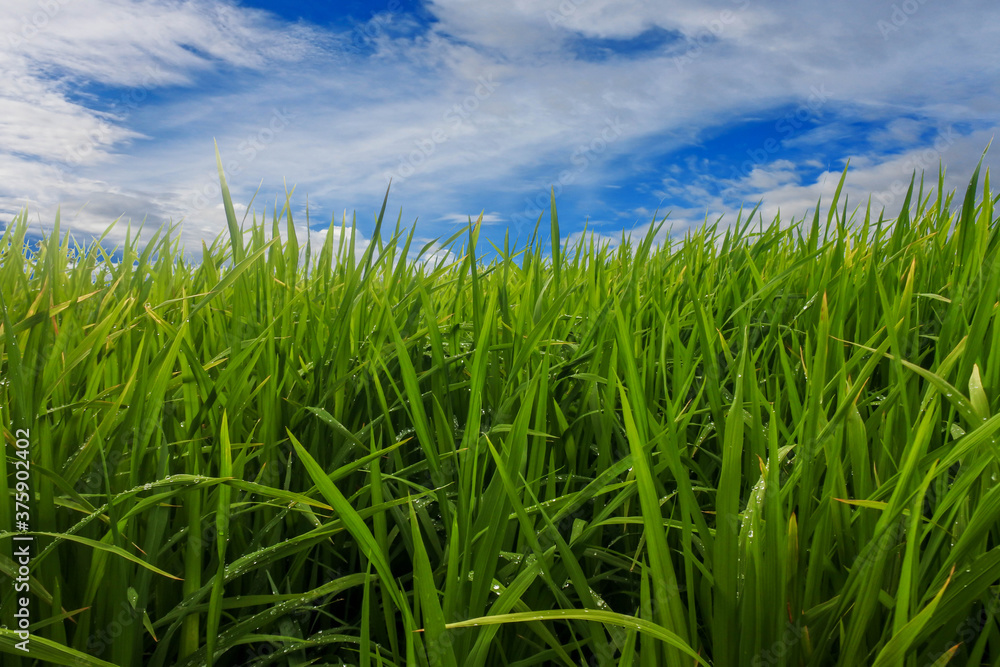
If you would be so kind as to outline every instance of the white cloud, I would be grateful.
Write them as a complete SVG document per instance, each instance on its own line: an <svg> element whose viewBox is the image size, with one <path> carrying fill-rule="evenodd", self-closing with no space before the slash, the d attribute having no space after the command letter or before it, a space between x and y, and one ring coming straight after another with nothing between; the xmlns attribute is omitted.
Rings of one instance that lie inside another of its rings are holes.
<svg viewBox="0 0 1000 667"><path fill-rule="evenodd" d="M631 238L631 235L620 235L616 236L597 232L587 231L581 231L568 234L564 242L568 243L568 247L575 250L581 242L587 249L592 243L595 249L606 246L613 249L617 247L624 238Z"/></svg>
<svg viewBox="0 0 1000 667"><path fill-rule="evenodd" d="M274 62L298 60L315 53L323 34L303 26L280 26L269 13L223 3L211 3L198 0L94 0L89 2L8 0L0 6L0 22L10 27L4 39L5 46L21 56L32 73L74 77L78 82L95 82L131 87L189 83L194 72L224 63L244 67L260 68Z"/></svg>
<svg viewBox="0 0 1000 667"><path fill-rule="evenodd" d="M869 157L852 157L838 205L838 212L848 202L848 217L859 207L855 222L862 221L870 195L873 219L884 209L885 218L893 218L898 214L914 171L916 175L914 199L922 170L925 174L924 196L937 188L939 158L946 168L945 193L956 191L956 199L960 201L983 150L992 137L992 130L984 130L964 136L943 132L935 137L936 144L926 148L914 148L887 158L876 160ZM842 173L838 170L825 171L809 182L802 183L785 159L759 166L747 177L724 183L727 191L745 194L744 220L752 207L760 202L758 213L766 225L779 215L784 225L811 215L822 198L821 217L824 221ZM711 223L721 215L724 223L735 223L738 209L724 204L720 198L713 198L707 208L686 207L674 208L670 216L675 236L688 228L700 226L706 218ZM648 224L635 228L641 230L648 229Z"/></svg>
<svg viewBox="0 0 1000 667"><path fill-rule="evenodd" d="M480 214L476 213L463 214L459 213L452 213L441 217L442 221L455 224L468 224L471 218L473 225L479 220ZM482 213L482 225L487 226L501 224L505 222L504 217L498 213Z"/></svg>
<svg viewBox="0 0 1000 667"><path fill-rule="evenodd" d="M418 257L417 253L411 253L408 259L412 261L418 261L428 267L433 268L443 267L456 262L461 258L449 249L435 245Z"/></svg>
<svg viewBox="0 0 1000 667"><path fill-rule="evenodd" d="M790 2L651 3L640 0L500 0L487 4L456 0L434 0L425 7L438 20L424 33L402 14L385 13L371 23L373 56L362 58L348 51L353 36L302 23L288 24L260 10L209 0L111 0L31 2L18 1L0 4L0 25L10 26L0 38L0 63L7 83L0 93L0 211L11 212L27 201L41 220L51 219L59 202L81 231L100 232L119 214L151 224L184 218L183 242L190 247L224 229L211 142L218 139L236 201L245 203L263 179L262 193L270 195L297 183L297 200L309 195L311 211L355 210L365 226L381 204L389 176L393 177L391 208L397 201L436 232L468 219L464 211L489 207L486 224L502 223L508 215L491 201L493 196L548 198L548 188L565 174L576 185L596 190L619 175L609 170L618 158L647 159L696 142L710 129L751 119L768 119L775 108L809 101L831 121L785 145L818 146L851 135L850 118L886 124L871 136L873 150L855 156L849 182L877 191L910 174L901 158L884 151L916 141L922 130L966 122L978 128L997 126L997 89L982 83L1000 80L1000 5L980 3L926 3L885 37L879 21L892 21L891 8L861 1L819 6ZM727 193L801 215L826 186L803 181L797 168L777 153L736 179L716 173ZM675 33L680 38L640 57L577 61L567 49L573 40L634 38L655 27ZM687 180L677 172L638 206L652 207L663 196L699 203L680 214L699 223L706 211L730 211L708 166L706 178ZM954 174L984 147L990 132L982 128L944 154ZM88 93L94 83L123 91L110 109ZM34 33L22 29L40 10L45 14ZM222 70L234 83L203 84ZM972 15L978 30L966 30Z"/></svg>
<svg viewBox="0 0 1000 667"><path fill-rule="evenodd" d="M765 166L757 166L751 172L739 185L745 190L752 192L764 190L771 190L780 185L786 185L798 182L799 178L795 164L788 160L782 160L772 162Z"/></svg>
<svg viewBox="0 0 1000 667"><path fill-rule="evenodd" d="M148 216L153 227L191 211L170 192L172 183L140 183L153 165L144 164L145 174L123 153L135 140L159 138L131 129L131 123L153 93L164 87L191 84L195 75L223 66L257 69L322 53L327 39L313 28L281 25L269 14L220 3L203 2L102 0L90 2L51 0L47 2L14 1L0 4L0 24L9 28L0 38L0 59L6 84L0 91L0 209L9 212L26 204L40 220L53 219L58 203L80 210L67 217L76 232L97 234L124 212L138 222ZM94 84L119 89L109 109L94 108L98 98L86 92ZM205 224L189 233L189 242L205 237ZM124 173L114 173L115 163L125 165ZM213 238L220 228L217 224L209 226ZM123 227L111 238L123 238Z"/></svg>

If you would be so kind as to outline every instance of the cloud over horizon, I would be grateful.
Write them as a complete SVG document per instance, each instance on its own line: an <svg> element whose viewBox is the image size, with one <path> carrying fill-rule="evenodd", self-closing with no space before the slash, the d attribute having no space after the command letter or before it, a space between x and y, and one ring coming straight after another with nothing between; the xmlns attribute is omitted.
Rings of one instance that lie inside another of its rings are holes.
<svg viewBox="0 0 1000 667"><path fill-rule="evenodd" d="M391 178L389 212L417 225L421 238L444 237L482 212L486 236L500 240L507 231L525 241L555 190L565 234L578 234L585 224L610 240L649 224L653 211L668 212L675 232L721 214L731 223L741 205L762 202L761 214L802 217L821 197L828 200L849 158L846 193L853 205L871 201L894 216L914 169L935 183L939 160L948 168L947 188L962 188L1000 123L1000 6L986 2L915 0L897 4L850 2L821 7L783 0L651 3L640 0L499 1L487 5L459 0L353 3L351 13L312 16L307 4L192 0L17 0L0 5L0 66L6 84L0 92L0 214L9 219L26 204L36 224L50 228L57 205L76 236L99 234L118 216L152 227L183 219L182 240L190 250L225 228L213 148L217 140L234 199L245 206L260 186L257 214L294 186L295 217L304 225L306 200L313 229L356 216L361 232L368 234ZM991 148L985 166L998 164Z"/></svg>

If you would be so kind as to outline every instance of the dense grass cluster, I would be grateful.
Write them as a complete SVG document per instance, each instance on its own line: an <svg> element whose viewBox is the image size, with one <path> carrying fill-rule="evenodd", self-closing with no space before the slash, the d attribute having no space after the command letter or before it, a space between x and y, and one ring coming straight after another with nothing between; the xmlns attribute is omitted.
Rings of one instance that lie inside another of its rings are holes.
<svg viewBox="0 0 1000 667"><path fill-rule="evenodd" d="M0 409L7 454L0 469L0 528L14 527L15 429L30 428L33 530L31 655L15 650L12 532L0 533L3 665L363 665L720 665L1000 665L1000 323L1000 231L987 172L980 192L978 167L963 201L913 182L896 220L831 204L829 216L768 223L753 213L725 229L709 224L658 246L651 234L615 248L556 244L547 255L537 233L517 252L506 242L486 265L476 223L459 233L453 262L410 261L412 232L381 233L384 202L372 244L357 258L349 227L317 248L297 239L290 208L241 230L223 183L230 233L204 249L201 263L185 262L168 230L143 248L130 238L114 264L99 244L75 249L57 226L32 253L25 248L26 213L9 225L0 243L3 319ZM554 201L550 237L560 238Z"/></svg>

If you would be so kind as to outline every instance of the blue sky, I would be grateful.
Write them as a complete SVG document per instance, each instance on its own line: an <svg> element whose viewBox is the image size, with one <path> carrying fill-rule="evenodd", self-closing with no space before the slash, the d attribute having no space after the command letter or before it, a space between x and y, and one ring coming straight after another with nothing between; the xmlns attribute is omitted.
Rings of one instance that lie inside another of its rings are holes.
<svg viewBox="0 0 1000 667"><path fill-rule="evenodd" d="M578 236L584 226L610 242L647 229L657 209L675 234L708 218L733 222L740 207L762 203L763 214L801 217L832 192L848 158L848 205L872 203L894 216L914 168L936 179L939 160L947 166L947 188L963 187L1000 122L1000 4L988 0L812 3L752 0L653 2L645 0L388 0L333 3L179 0L5 0L0 9L0 224L27 206L36 227L50 229L57 206L78 239L101 233L118 216L149 228L181 219L183 245L194 251L225 228L212 143L217 140L238 210L261 188L253 207L259 212L294 186L294 213L304 231L307 197L310 226L321 239L332 218L356 213L361 239L367 239L391 177L390 211L416 227L418 241L448 237L458 226L483 212L486 237L528 238L554 187L563 231ZM991 148L985 164L995 165L997 148ZM124 224L109 239L124 237Z"/></svg>

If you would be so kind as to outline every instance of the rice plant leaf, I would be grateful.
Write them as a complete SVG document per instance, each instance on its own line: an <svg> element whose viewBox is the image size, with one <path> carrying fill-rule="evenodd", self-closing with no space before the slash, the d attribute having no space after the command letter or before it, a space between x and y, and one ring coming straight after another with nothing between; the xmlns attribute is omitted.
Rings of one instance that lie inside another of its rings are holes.
<svg viewBox="0 0 1000 667"><path fill-rule="evenodd" d="M413 532L413 541L415 548L414 571L415 588L421 603L421 611L426 631L426 649L430 655L432 664L441 664L447 666L456 666L457 663L452 644L443 640L446 634L445 620L434 581L434 574L419 529L419 523L411 501L409 505L410 525Z"/></svg>
<svg viewBox="0 0 1000 667"><path fill-rule="evenodd" d="M27 643L14 631L4 628L0 628L0 651L9 655L42 660L49 664L62 665L72 667L119 667L113 663L105 661L38 635L32 635ZM27 646L28 650L19 648L19 644Z"/></svg>
<svg viewBox="0 0 1000 667"><path fill-rule="evenodd" d="M403 597L396 584L389 564L374 537L360 516L315 460L292 433L288 430L287 435L314 483L343 522L346 528L359 543L366 558L372 561L381 580L396 605L401 609L407 606Z"/></svg>
<svg viewBox="0 0 1000 667"><path fill-rule="evenodd" d="M923 610L911 619L907 624L897 631L881 651L874 662L872 667L882 667L901 664L909 650L919 638L921 632L930 619L941 600L951 579L950 575L945 583L934 597Z"/></svg>
<svg viewBox="0 0 1000 667"><path fill-rule="evenodd" d="M265 243L262 247L258 249L251 255L241 260L220 279L218 283L190 310L189 317L191 317L210 303L213 299L226 290L231 285L257 261L266 252L268 248L278 240L276 238Z"/></svg>
<svg viewBox="0 0 1000 667"><path fill-rule="evenodd" d="M226 218L232 250L233 261L236 265L240 263L244 260L243 236L237 221L228 185L226 181L220 153L216 141L215 146L215 153Z"/></svg>
<svg viewBox="0 0 1000 667"><path fill-rule="evenodd" d="M693 659L696 664L709 665L691 647L676 634L648 620L609 611L584 609L576 610L554 610L521 612L480 617L446 624L446 629L452 629L490 625L539 621L570 620L586 620L638 631L656 639L678 650Z"/></svg>

